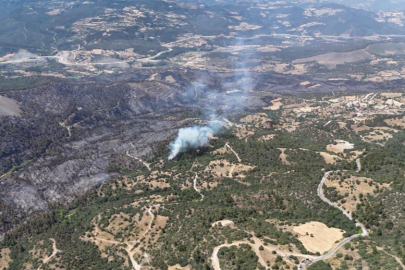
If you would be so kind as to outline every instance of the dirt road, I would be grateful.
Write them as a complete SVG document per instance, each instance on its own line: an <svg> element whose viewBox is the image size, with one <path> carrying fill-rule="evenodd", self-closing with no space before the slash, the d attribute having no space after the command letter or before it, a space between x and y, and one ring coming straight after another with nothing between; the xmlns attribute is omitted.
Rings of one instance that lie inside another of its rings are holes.
<svg viewBox="0 0 405 270"><path fill-rule="evenodd" d="M356 163L357 167L356 172L360 172L361 170L361 163L359 157L357 160L356 158Z"/></svg>
<svg viewBox="0 0 405 270"><path fill-rule="evenodd" d="M50 239L53 243L52 245L53 251L51 255L47 257L46 256L43 260L43 264L47 264L56 254L60 252L61 251L57 249L56 243L55 239L51 238ZM42 269L42 265L40 266L39 266L37 270L38 270Z"/></svg>
<svg viewBox="0 0 405 270"><path fill-rule="evenodd" d="M221 248L235 246L240 246L238 245L248 242L246 241L238 241L228 244L223 244L219 246L215 247L211 257L212 265L212 266L214 269L215 270L221 270L220 265L219 259L218 257L218 253Z"/></svg>
<svg viewBox="0 0 405 270"><path fill-rule="evenodd" d="M388 255L394 258L400 266L404 269L405 269L405 266L400 258L386 251L381 247L377 247L377 250L382 251Z"/></svg>
<svg viewBox="0 0 405 270"><path fill-rule="evenodd" d="M196 172L195 177L193 181L193 186L196 192L200 194L201 198L201 202L204 198L204 196L197 187L198 174Z"/></svg>
<svg viewBox="0 0 405 270"><path fill-rule="evenodd" d="M239 156L237 152L235 151L234 150L229 144L228 142L224 145L231 150L234 154L236 157L239 163L240 162L242 161Z"/></svg>
<svg viewBox="0 0 405 270"><path fill-rule="evenodd" d="M144 238L150 231L152 227L152 225L155 219L155 216L152 211L152 207L149 207L146 211L152 218L150 222L148 222L148 227L142 235L138 238L139 239L134 241L120 242L114 240L110 240L97 237L95 237L95 239L101 241L112 244L119 245L126 245L125 251L126 251L131 262L132 266L134 270L141 270L142 264L137 262L134 257L135 253L139 250L138 244L140 241L140 239ZM95 231L96 229L96 234L97 236L99 230L98 226L96 226ZM149 258L145 252L143 256L149 260Z"/></svg>
<svg viewBox="0 0 405 270"><path fill-rule="evenodd" d="M143 164L149 171L151 171L150 164L147 163L141 159L137 157L130 154L129 151L129 149L126 153L127 156L133 159L137 160Z"/></svg>

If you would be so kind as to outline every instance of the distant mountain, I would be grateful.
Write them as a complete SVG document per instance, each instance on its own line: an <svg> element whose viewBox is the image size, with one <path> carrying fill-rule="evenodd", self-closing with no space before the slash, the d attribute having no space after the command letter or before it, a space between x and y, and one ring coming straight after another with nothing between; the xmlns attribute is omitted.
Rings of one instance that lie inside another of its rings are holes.
<svg viewBox="0 0 405 270"><path fill-rule="evenodd" d="M331 2L334 2L353 7L371 10L376 11L401 11L405 10L405 1L403 0L389 0L385 1L377 0L331 0Z"/></svg>
<svg viewBox="0 0 405 270"><path fill-rule="evenodd" d="M401 17L391 18L389 14L380 14L370 11L348 7L343 5L311 2L267 2L260 1L232 4L228 1L168 1L158 0L100 1L94 2L81 0L76 2L54 1L2 1L0 13L0 56L23 49L42 55L51 55L63 50L74 50L80 47L88 50L99 49L126 50L135 47L134 53L142 55L162 51L162 45L180 39L186 35L202 35L206 36L221 35L244 36L282 34L318 36L316 35L336 35L359 36L401 34L405 33ZM346 0L342 4L350 4Z"/></svg>

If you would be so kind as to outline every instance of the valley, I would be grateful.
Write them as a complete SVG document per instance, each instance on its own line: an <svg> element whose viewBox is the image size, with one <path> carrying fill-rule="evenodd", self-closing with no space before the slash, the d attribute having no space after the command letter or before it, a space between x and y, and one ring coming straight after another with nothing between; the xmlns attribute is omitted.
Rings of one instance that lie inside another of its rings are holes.
<svg viewBox="0 0 405 270"><path fill-rule="evenodd" d="M400 1L327 1L201 0L47 1L0 0L0 198L0 270L92 270L290 270L404 269L405 260L405 96L405 5Z"/></svg>
<svg viewBox="0 0 405 270"><path fill-rule="evenodd" d="M121 161L115 165L122 175L104 184L94 192L88 194L68 210L56 208L50 228L36 234L32 242L26 246L27 253L19 260L13 254L14 247L24 244L7 236L5 243L12 243L10 266L15 267L24 261L35 268L45 265L69 270L79 264L97 268L97 263L122 269L191 269L206 265L215 269L232 269L233 262L225 259L233 253L240 263L261 269L277 267L307 269L324 262L342 266L348 263L367 265L372 269L377 269L365 249L378 250L372 254L385 264L394 267L401 253L390 256L380 247L396 237L390 234L401 226L402 210L392 210L389 215L400 217L389 230L384 223L373 223L379 218L367 219L367 205L389 200L389 196L400 186L401 179L376 176L385 167L371 168L369 160L392 141L403 137L403 126L394 125L388 129L392 119L402 116L402 93L334 94L291 96L279 95L273 99L277 106L263 105L257 112L229 114L224 122L224 127L206 147L180 154L172 160L166 160L167 150L161 153L161 158L138 158L125 151L120 155L139 164L139 170L128 170ZM57 243L57 252L42 260L35 259L30 252L34 243L51 238ZM379 136L377 130L385 130L393 136L386 139L365 139L365 136ZM58 230L70 231L69 226L76 228L68 238L61 238ZM348 248L360 256L355 262L350 255L342 256ZM342 234L327 244L324 239L340 230ZM91 244L91 261L79 250L90 247L87 243ZM337 157L334 163L328 163L322 153ZM363 188L361 181L365 181L372 189ZM351 183L347 188L339 177ZM66 239L77 237L74 245ZM286 163L279 154L284 152ZM249 136L240 131L249 130Z"/></svg>

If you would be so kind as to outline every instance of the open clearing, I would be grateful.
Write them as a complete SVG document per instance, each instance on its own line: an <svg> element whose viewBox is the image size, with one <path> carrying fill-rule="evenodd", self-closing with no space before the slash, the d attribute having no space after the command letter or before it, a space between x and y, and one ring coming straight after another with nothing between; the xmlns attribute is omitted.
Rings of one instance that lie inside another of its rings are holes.
<svg viewBox="0 0 405 270"><path fill-rule="evenodd" d="M338 153L342 153L347 149L352 149L354 148L354 144L352 144L346 141L341 140L337 140L336 139L335 144L331 144L326 146L326 150L331 152Z"/></svg>
<svg viewBox="0 0 405 270"><path fill-rule="evenodd" d="M212 265L215 270L222 270L220 266L220 262L218 257L219 249L227 247L238 246L242 244L246 244L250 246L253 252L255 252L257 257L258 257L258 261L261 265L266 266L268 261L270 262L274 262L279 254L283 256L288 255L293 255L299 257L313 258L311 255L303 255L299 253L295 253L297 248L293 248L293 252L289 253L287 248L284 249L280 246L276 246L271 244L265 245L262 240L254 236L249 240L248 239L225 244L215 247L211 256ZM291 268L295 266L294 262L291 260L284 260ZM262 251L260 247L264 247Z"/></svg>
<svg viewBox="0 0 405 270"><path fill-rule="evenodd" d="M396 118L386 119L383 121L389 125L389 126L394 127L398 126L402 128L405 128L405 117L400 117L402 118Z"/></svg>
<svg viewBox="0 0 405 270"><path fill-rule="evenodd" d="M222 220L212 223L212 227L218 226L220 225L224 227L226 226L235 227L234 222L230 220Z"/></svg>
<svg viewBox="0 0 405 270"><path fill-rule="evenodd" d="M337 161L341 160L341 158L339 156L330 154L331 153L323 152L318 153L324 158L326 164L336 164Z"/></svg>
<svg viewBox="0 0 405 270"><path fill-rule="evenodd" d="M398 132L398 130L392 128L386 127L369 127L364 125L360 127L352 127L355 131L357 133L364 131L367 131L365 132L364 132L360 135L362 140L369 143L373 143L378 144L382 146L385 145L386 142L394 136L391 134ZM396 124L400 124L402 120L388 119L391 120L385 123L390 124L388 123Z"/></svg>
<svg viewBox="0 0 405 270"><path fill-rule="evenodd" d="M0 116L21 116L21 111L20 107L15 100L2 96L0 96Z"/></svg>
<svg viewBox="0 0 405 270"><path fill-rule="evenodd" d="M241 173L249 171L253 169L254 167L249 165L237 164L233 164L226 160L222 159L221 160L217 160L211 161L207 167L206 167L205 171L209 171L213 173L215 175L219 177L228 177L232 178L234 173L238 173L238 177L243 178L243 176Z"/></svg>
<svg viewBox="0 0 405 270"><path fill-rule="evenodd" d="M325 182L325 186L335 188L339 195L343 196L345 201L344 203L340 202L339 203L348 213L352 213L356 208L357 204L360 203L359 197L361 196L360 194L364 195L370 194L372 195L377 188L389 188L389 184L379 184L375 182L370 178L351 176L348 178L341 181L340 177L333 176L328 178Z"/></svg>
<svg viewBox="0 0 405 270"><path fill-rule="evenodd" d="M336 228L329 228L324 224L320 222L309 222L293 228L293 232L297 233L299 235L298 238L309 252L320 252L321 254L331 249L337 241L343 239L343 235L344 231Z"/></svg>
<svg viewBox="0 0 405 270"><path fill-rule="evenodd" d="M335 52L327 53L311 57L294 60L293 63L296 64L315 62L325 65L331 68L335 68L336 66L341 64L358 62L368 60L372 60L376 58L364 49L350 52Z"/></svg>
<svg viewBox="0 0 405 270"><path fill-rule="evenodd" d="M285 153L286 148L276 148L281 151L280 155L279 157L283 164L288 165L292 164L287 160L287 156L288 157Z"/></svg>
<svg viewBox="0 0 405 270"><path fill-rule="evenodd" d="M0 250L0 270L7 269L9 266L10 261L11 263L10 252L11 252L9 248L4 248Z"/></svg>
<svg viewBox="0 0 405 270"><path fill-rule="evenodd" d="M274 139L274 137L277 135L275 134L268 134L270 135L265 135L259 138L258 140L262 142L267 141Z"/></svg>
<svg viewBox="0 0 405 270"><path fill-rule="evenodd" d="M266 113L255 113L257 114L252 114L248 115L240 120L243 123L252 125L257 128L263 127L261 128L267 128L271 127L271 123L272 123L271 119L269 119Z"/></svg>
<svg viewBox="0 0 405 270"><path fill-rule="evenodd" d="M168 270L191 270L191 266L189 265L188 265L184 267L183 267L178 264L171 266L168 267Z"/></svg>
<svg viewBox="0 0 405 270"><path fill-rule="evenodd" d="M101 220L101 214L93 220L94 230L81 237L81 240L91 242L97 245L102 254L101 255L106 258L109 256L109 251L112 246L120 248L120 252L118 253L123 259L127 260L129 259L134 269L140 270L145 262L149 261L149 255L144 250L145 247L155 243L161 234L161 229L165 227L167 222L168 218L163 216L155 216L152 211L152 207L150 207L140 215L139 214L135 215L132 219L128 219L128 216L123 213L113 215L109 220L108 226L104 230L99 227L99 224ZM153 207L159 207L159 205L155 206ZM127 222L123 222L127 219Z"/></svg>
<svg viewBox="0 0 405 270"><path fill-rule="evenodd" d="M281 102L282 100L282 98L280 97L276 99L271 101L272 103L272 105L268 107L265 107L262 109L267 110L278 110L282 107L283 103Z"/></svg>

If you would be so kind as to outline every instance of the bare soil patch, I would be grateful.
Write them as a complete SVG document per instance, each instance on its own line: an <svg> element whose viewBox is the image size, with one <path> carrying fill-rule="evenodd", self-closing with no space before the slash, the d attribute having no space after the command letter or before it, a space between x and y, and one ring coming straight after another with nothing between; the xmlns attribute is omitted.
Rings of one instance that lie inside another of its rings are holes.
<svg viewBox="0 0 405 270"><path fill-rule="evenodd" d="M306 86L311 84L311 82L309 81L304 81L299 84L302 86Z"/></svg>
<svg viewBox="0 0 405 270"><path fill-rule="evenodd" d="M172 84L177 82L176 81L173 77L174 76L168 75L170 76L165 77L165 82Z"/></svg>
<svg viewBox="0 0 405 270"><path fill-rule="evenodd" d="M341 160L341 158L339 156L330 154L331 153L323 152L318 153L324 158L325 162L325 163L330 164L336 164L337 161Z"/></svg>
<svg viewBox="0 0 405 270"><path fill-rule="evenodd" d="M15 100L2 96L0 96L0 116L21 116L21 111L20 107Z"/></svg>
<svg viewBox="0 0 405 270"><path fill-rule="evenodd" d="M275 138L276 134L268 134L270 135L265 135L259 138L258 140L262 142L274 139L274 136Z"/></svg>
<svg viewBox="0 0 405 270"><path fill-rule="evenodd" d="M220 225L224 227L226 226L235 227L234 222L230 220L219 220L221 221L217 221L213 223L212 222L212 227L218 226Z"/></svg>
<svg viewBox="0 0 405 270"><path fill-rule="evenodd" d="M354 148L354 144L352 144L346 141L341 140L337 140L336 139L335 144L331 144L326 146L326 150L331 152L338 153L342 153L347 149L352 149Z"/></svg>
<svg viewBox="0 0 405 270"><path fill-rule="evenodd" d="M183 267L178 264L171 266L168 267L169 270L191 270L191 266L187 265L188 266Z"/></svg>
<svg viewBox="0 0 405 270"><path fill-rule="evenodd" d="M279 157L283 164L288 165L292 164L287 160L287 155L285 153L286 148L276 148L281 151L280 156L281 157Z"/></svg>
<svg viewBox="0 0 405 270"><path fill-rule="evenodd" d="M0 250L0 270L7 269L9 267L9 263L12 261L10 256L10 252L11 252L9 248L4 248Z"/></svg>
<svg viewBox="0 0 405 270"><path fill-rule="evenodd" d="M280 97L276 99L271 101L272 103L272 105L268 107L263 107L264 110L278 110L282 107L283 103L281 102L282 100L282 98Z"/></svg>

